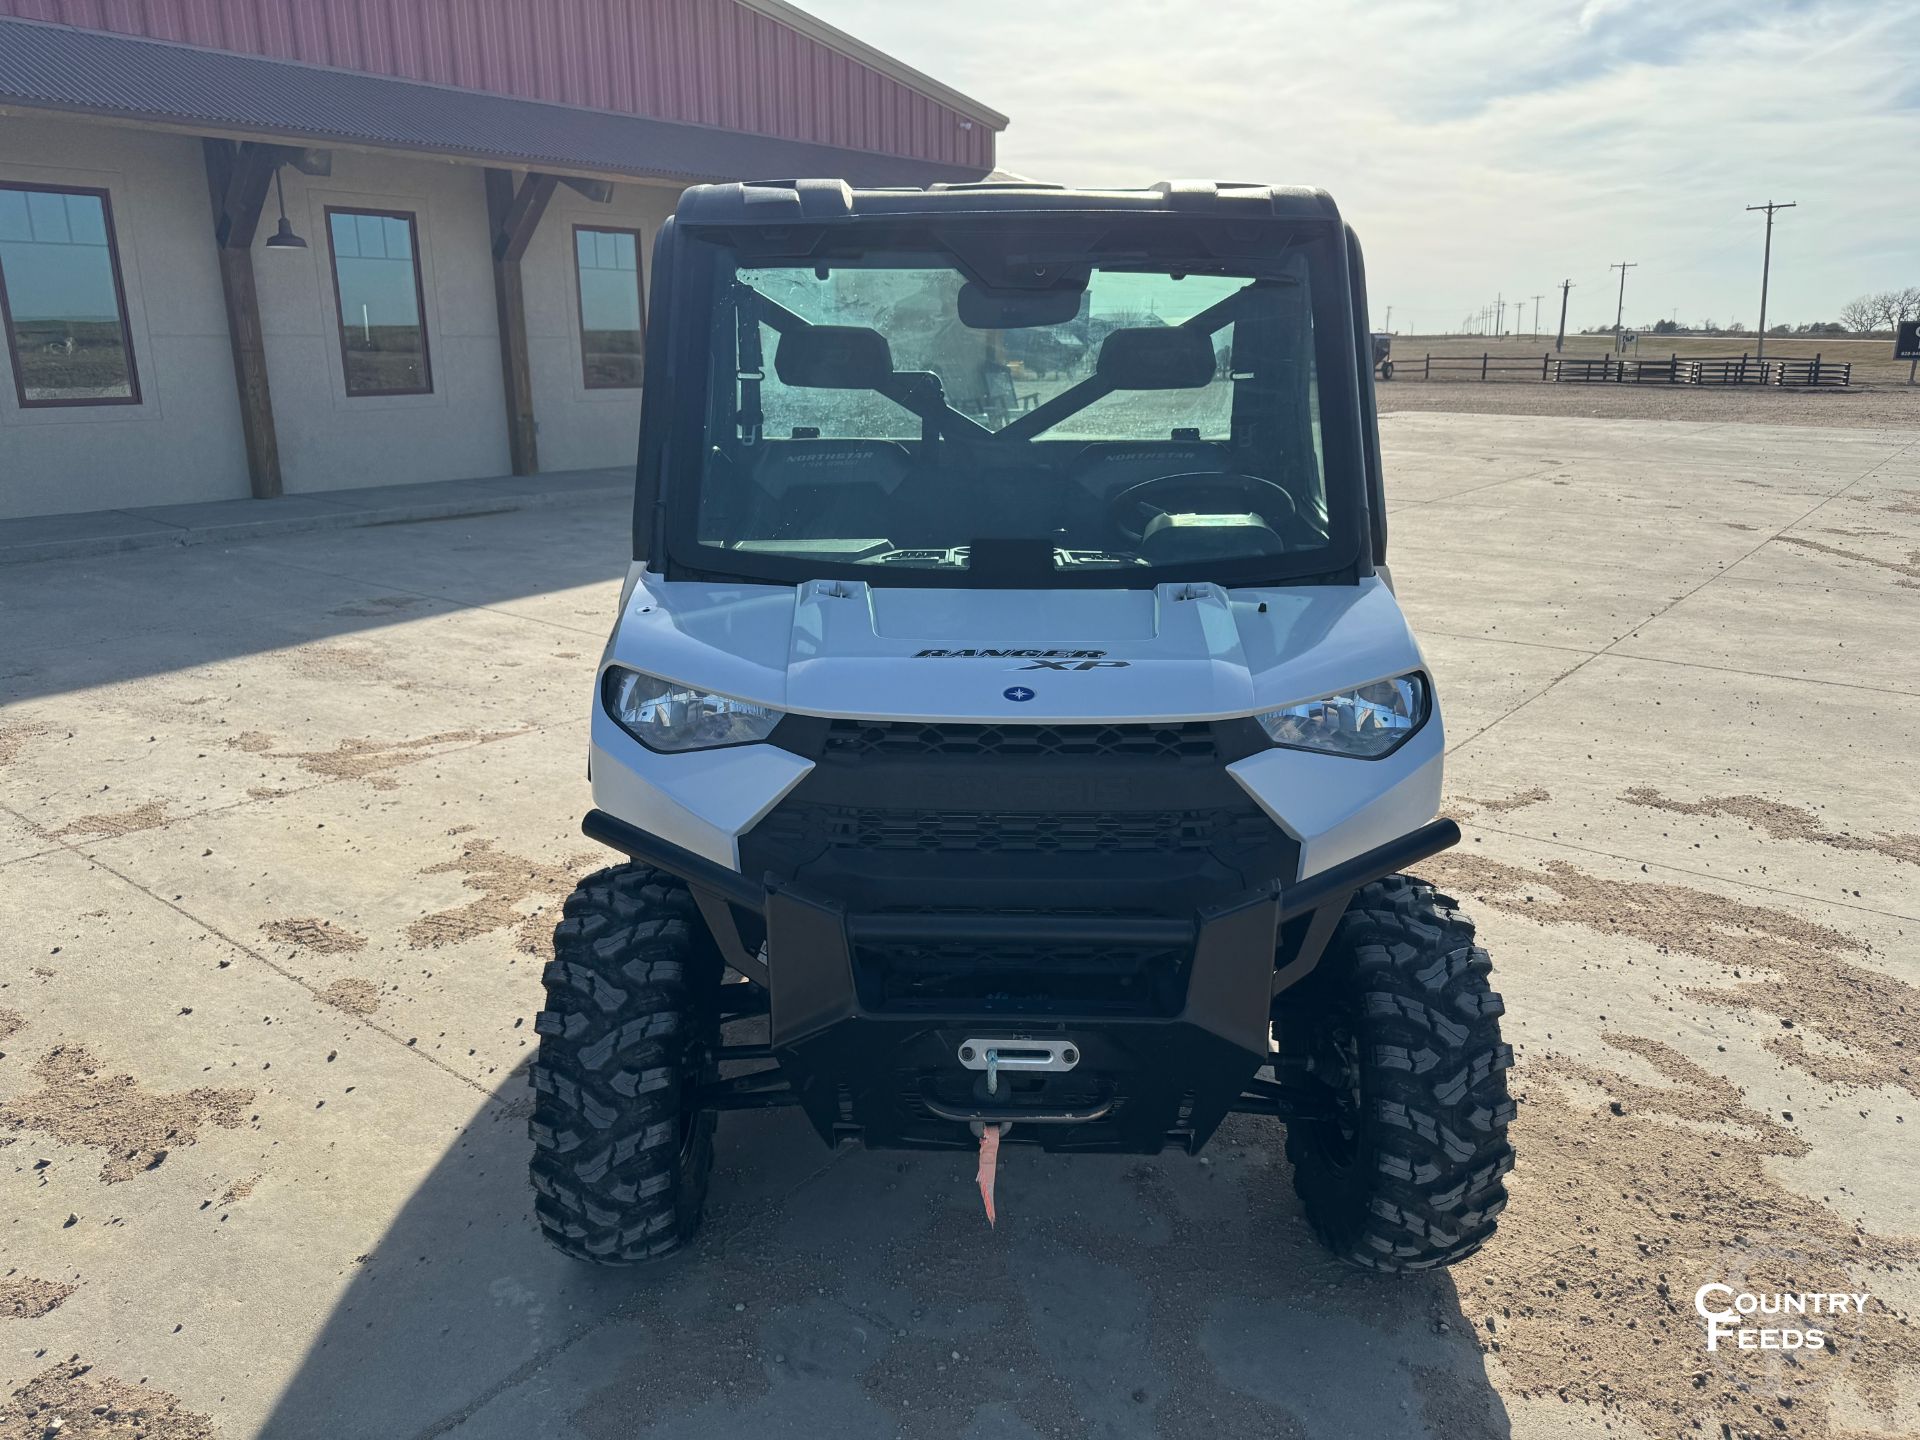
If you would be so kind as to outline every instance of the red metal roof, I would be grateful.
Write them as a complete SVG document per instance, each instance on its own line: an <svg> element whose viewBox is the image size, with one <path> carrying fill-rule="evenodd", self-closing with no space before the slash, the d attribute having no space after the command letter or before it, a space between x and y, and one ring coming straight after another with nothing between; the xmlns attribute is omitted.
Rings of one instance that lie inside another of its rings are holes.
<svg viewBox="0 0 1920 1440"><path fill-rule="evenodd" d="M707 126L562 105L65 26L0 18L0 107L109 117L196 134L214 133L304 146L341 144L448 155L486 163L603 176L704 180L826 176L866 185L915 185L979 178L980 169Z"/></svg>
<svg viewBox="0 0 1920 1440"><path fill-rule="evenodd" d="M0 0L0 15L577 107L729 129L844 149L899 156L983 173L993 167L995 134L1005 118L775 0L397 0Z"/></svg>

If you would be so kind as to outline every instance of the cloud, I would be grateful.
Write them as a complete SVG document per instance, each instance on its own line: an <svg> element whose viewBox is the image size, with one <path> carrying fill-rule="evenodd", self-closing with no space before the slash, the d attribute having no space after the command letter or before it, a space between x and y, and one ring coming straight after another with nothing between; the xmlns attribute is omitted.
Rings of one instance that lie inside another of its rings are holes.
<svg viewBox="0 0 1920 1440"><path fill-rule="evenodd" d="M1011 114L1000 160L1018 172L1071 183L1137 184L1190 175L1312 183L1331 189L1366 243L1375 305L1394 304L1396 328L1451 326L1499 292L1529 296L1574 278L1571 324L1612 321L1612 260L1637 260L1628 288L1627 318L1756 319L1762 220L1743 207L1770 198L1799 202L1777 220L1770 320L1825 319L1860 291L1920 283L1920 228L1909 169L1920 143L1920 7L1860 0L1538 0L1523 4L1406 0L1306 5L1214 0L1204 7L1149 0L1041 4L996 0L937 8L882 0L809 0L815 13Z"/></svg>

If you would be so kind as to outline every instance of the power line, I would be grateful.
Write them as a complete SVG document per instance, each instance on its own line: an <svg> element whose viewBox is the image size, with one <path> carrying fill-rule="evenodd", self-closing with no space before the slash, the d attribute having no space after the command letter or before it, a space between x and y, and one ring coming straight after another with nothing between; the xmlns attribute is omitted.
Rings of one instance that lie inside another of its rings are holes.
<svg viewBox="0 0 1920 1440"><path fill-rule="evenodd" d="M1763 210L1766 214L1765 246L1763 252L1763 277L1759 321L1756 337L1756 359L1764 358L1764 343L1766 331L1766 311L1770 270L1771 233L1773 225L1774 213L1778 210L1796 207L1796 202L1775 203L1770 201L1763 205L1751 205L1745 208L1750 212Z"/></svg>

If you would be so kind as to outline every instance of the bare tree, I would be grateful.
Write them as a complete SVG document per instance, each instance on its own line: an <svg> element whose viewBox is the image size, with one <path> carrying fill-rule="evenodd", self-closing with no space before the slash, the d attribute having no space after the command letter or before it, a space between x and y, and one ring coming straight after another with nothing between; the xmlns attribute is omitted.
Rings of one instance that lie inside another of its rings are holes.
<svg viewBox="0 0 1920 1440"><path fill-rule="evenodd" d="M1890 330L1916 313L1916 301L1920 301L1920 292L1911 287L1904 290L1891 289L1877 293L1871 297L1875 304L1878 321L1878 328Z"/></svg>
<svg viewBox="0 0 1920 1440"><path fill-rule="evenodd" d="M1879 327L1879 310L1874 296L1862 295L1843 306L1839 313L1840 322L1850 331L1861 332L1871 332Z"/></svg>

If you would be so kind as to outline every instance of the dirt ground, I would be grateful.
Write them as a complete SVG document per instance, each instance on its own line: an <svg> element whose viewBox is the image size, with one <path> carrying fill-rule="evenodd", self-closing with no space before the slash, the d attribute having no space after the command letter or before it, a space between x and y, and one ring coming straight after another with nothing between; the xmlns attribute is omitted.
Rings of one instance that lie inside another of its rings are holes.
<svg viewBox="0 0 1920 1440"><path fill-rule="evenodd" d="M1920 1434L1920 1207L1913 1182L1920 1111L1920 431L1397 413L1385 418L1394 578L1435 671L1449 736L1448 800L1468 839L1424 868L1478 918L1517 1053L1514 1199L1492 1244L1453 1271L1394 1279L1344 1271L1313 1243L1292 1196L1277 1126L1235 1116L1203 1157L1004 1157L997 1230L986 1230L964 1159L825 1150L791 1112L724 1116L710 1217L693 1252L649 1273L584 1270L540 1244L525 1183L528 1054L545 936L574 877L609 859L578 835L591 676L623 573L622 516L605 504L3 567L0 572L0 1440L538 1440L735 1436L1162 1437L1893 1440ZM1745 1290L1865 1293L1819 1352L1708 1350L1693 1294L1710 1281Z"/></svg>
<svg viewBox="0 0 1920 1440"><path fill-rule="evenodd" d="M1395 379L1376 386L1380 412L1419 411L1481 414L1624 418L1798 426L1920 429L1920 386L1907 385L1908 363L1893 361L1888 340L1768 339L1768 358L1821 358L1853 364L1851 386L1809 389L1751 386L1697 386L1656 384L1541 382L1537 362L1552 351L1553 338L1394 335ZM1646 337L1636 353L1642 359L1729 357L1752 352L1752 337ZM1482 381L1476 371L1434 371L1431 379L1421 380L1421 356L1477 358L1485 353L1499 359L1536 361L1531 374L1511 372ZM1597 358L1610 352L1610 337L1578 336L1569 338L1563 356Z"/></svg>

